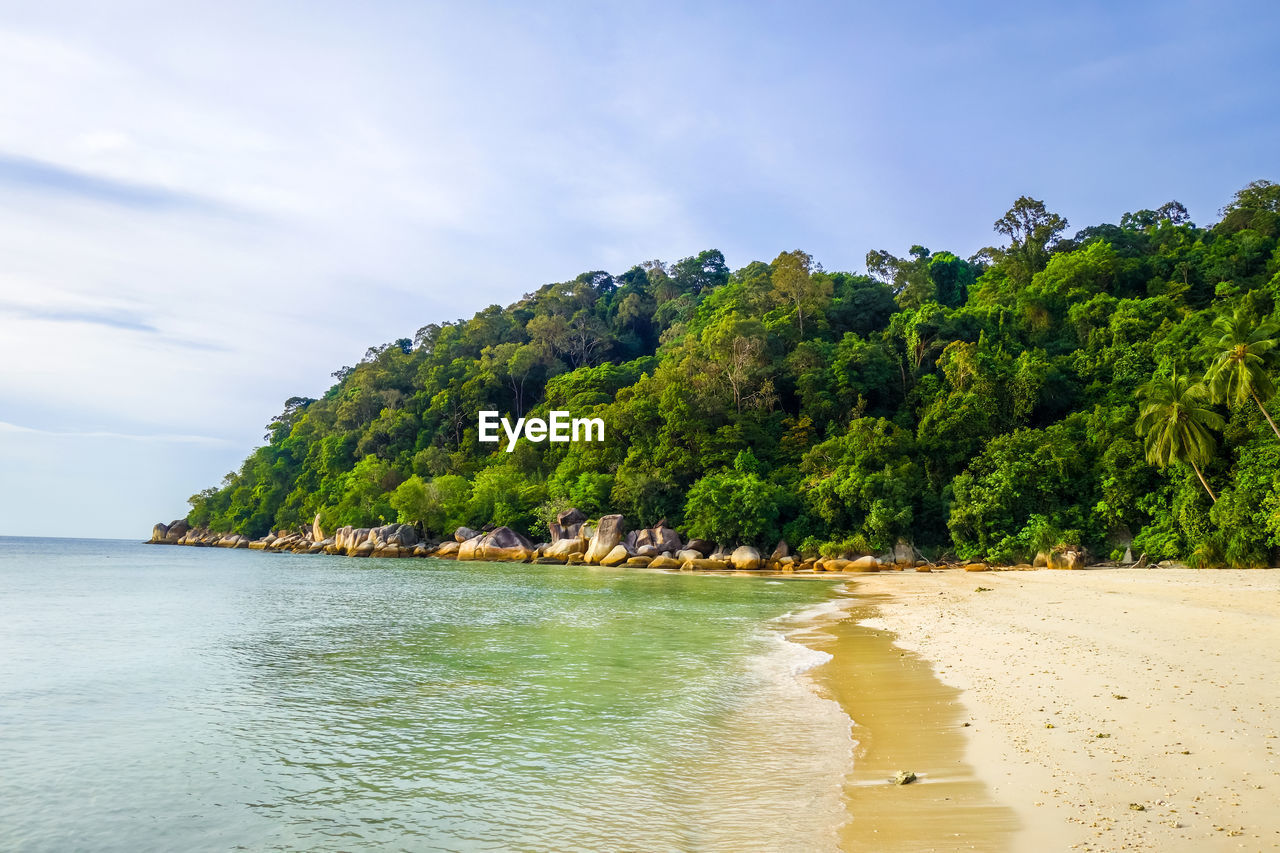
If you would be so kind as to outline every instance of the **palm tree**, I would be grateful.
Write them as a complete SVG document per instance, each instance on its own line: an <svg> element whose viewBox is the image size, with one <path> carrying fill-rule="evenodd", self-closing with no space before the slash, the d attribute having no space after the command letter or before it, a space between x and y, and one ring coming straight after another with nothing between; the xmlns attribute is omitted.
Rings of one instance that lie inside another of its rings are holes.
<svg viewBox="0 0 1280 853"><path fill-rule="evenodd" d="M1143 403L1136 425L1137 434L1145 437L1146 459L1162 469L1175 461L1183 461L1191 465L1204 488L1215 503L1217 499L1204 477L1200 466L1212 458L1217 444L1210 430L1221 430L1225 424L1224 419L1206 405L1209 401L1209 393L1204 385L1192 382L1188 377L1175 372L1169 377L1155 377L1138 390Z"/></svg>
<svg viewBox="0 0 1280 853"><path fill-rule="evenodd" d="M1256 403L1278 438L1280 431L1263 404L1275 394L1275 387L1267 370L1274 359L1280 342L1277 336L1280 332L1275 325L1269 322L1254 324L1243 310L1237 310L1232 316L1221 315L1213 322L1213 329L1206 342L1211 345L1215 354L1205 378L1214 400L1234 406L1242 404L1250 397Z"/></svg>

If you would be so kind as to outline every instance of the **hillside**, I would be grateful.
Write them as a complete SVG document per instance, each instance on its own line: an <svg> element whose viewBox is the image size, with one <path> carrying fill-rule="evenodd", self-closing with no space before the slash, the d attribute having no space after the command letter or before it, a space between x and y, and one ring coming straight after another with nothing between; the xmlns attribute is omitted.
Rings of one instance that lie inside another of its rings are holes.
<svg viewBox="0 0 1280 853"><path fill-rule="evenodd" d="M637 527L665 518L690 536L771 546L779 536L806 549L882 550L903 537L929 552L1012 562L1053 545L1078 545L1105 559L1132 543L1133 554L1237 565L1267 564L1280 540L1280 440L1259 404L1270 407L1280 277L1280 185L1258 180L1238 192L1213 227L1198 227L1177 202L1074 232L1039 202L1023 197L994 226L1002 244L968 259L914 245L903 258L881 250L867 255L868 275L827 271L802 251L730 271L716 250L669 264L649 261L617 275L594 270L459 321L425 325L414 336L373 348L319 399L292 398L268 427L268 439L222 485L191 497L190 524L257 537L270 530L310 525L317 512L325 529L403 521L441 538L458 526L506 525L534 536L562 509L575 505L591 516L620 511ZM491 444L478 441L477 415L486 409L514 418L562 410L606 424L604 442Z"/></svg>

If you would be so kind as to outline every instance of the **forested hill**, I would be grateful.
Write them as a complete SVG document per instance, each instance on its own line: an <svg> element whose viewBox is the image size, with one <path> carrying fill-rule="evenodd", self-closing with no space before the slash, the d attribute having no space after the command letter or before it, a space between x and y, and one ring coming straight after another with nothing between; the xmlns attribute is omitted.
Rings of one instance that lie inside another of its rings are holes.
<svg viewBox="0 0 1280 853"><path fill-rule="evenodd" d="M914 245L904 258L880 250L867 255L868 275L826 271L801 250L731 272L717 250L669 264L651 261L616 275L598 270L542 287L506 308L491 306L469 320L426 325L412 338L373 348L319 399L293 398L269 427L268 441L219 487L192 497L191 524L252 535L309 524L318 512L325 528L397 521L420 523L428 535L445 536L457 526L507 525L544 540L544 523L570 504L591 515L621 511L634 526L665 518L686 533L713 540L771 545L780 536L809 549L835 542L849 550L885 548L900 538L962 557L1012 561L1058 543L1082 545L1104 558L1133 538L1133 553L1239 566L1267 562L1280 541L1280 438L1269 423L1280 288L1280 185L1258 180L1237 193L1213 227L1196 226L1176 201L1075 232L1037 201L1023 197L994 225L1001 245L968 259ZM605 442L480 444L477 412L546 416L551 408L605 421Z"/></svg>

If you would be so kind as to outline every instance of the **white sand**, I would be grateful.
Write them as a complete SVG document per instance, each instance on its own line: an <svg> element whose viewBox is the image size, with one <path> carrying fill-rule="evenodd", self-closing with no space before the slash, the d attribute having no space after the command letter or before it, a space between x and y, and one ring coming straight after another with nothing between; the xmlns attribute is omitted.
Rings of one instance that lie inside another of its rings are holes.
<svg viewBox="0 0 1280 853"><path fill-rule="evenodd" d="M850 583L858 596L880 596L879 615L863 623L893 631L897 644L933 661L938 678L960 689L969 722L967 758L998 802L1015 810L1021 825L1013 843L1016 850L1271 850L1280 844L1280 571L1204 571L1156 569L918 574L913 572L862 575Z"/></svg>

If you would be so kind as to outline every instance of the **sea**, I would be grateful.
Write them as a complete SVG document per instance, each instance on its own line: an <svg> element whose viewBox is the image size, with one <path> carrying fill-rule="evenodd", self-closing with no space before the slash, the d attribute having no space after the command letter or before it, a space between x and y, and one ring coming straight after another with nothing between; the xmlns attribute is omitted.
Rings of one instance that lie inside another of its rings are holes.
<svg viewBox="0 0 1280 853"><path fill-rule="evenodd" d="M791 639L809 614L830 606L835 581L416 559L360 559L152 545L128 541L0 537L0 851L813 851L834 849L847 815L841 792L854 755L849 718L805 674L828 657Z"/></svg>

